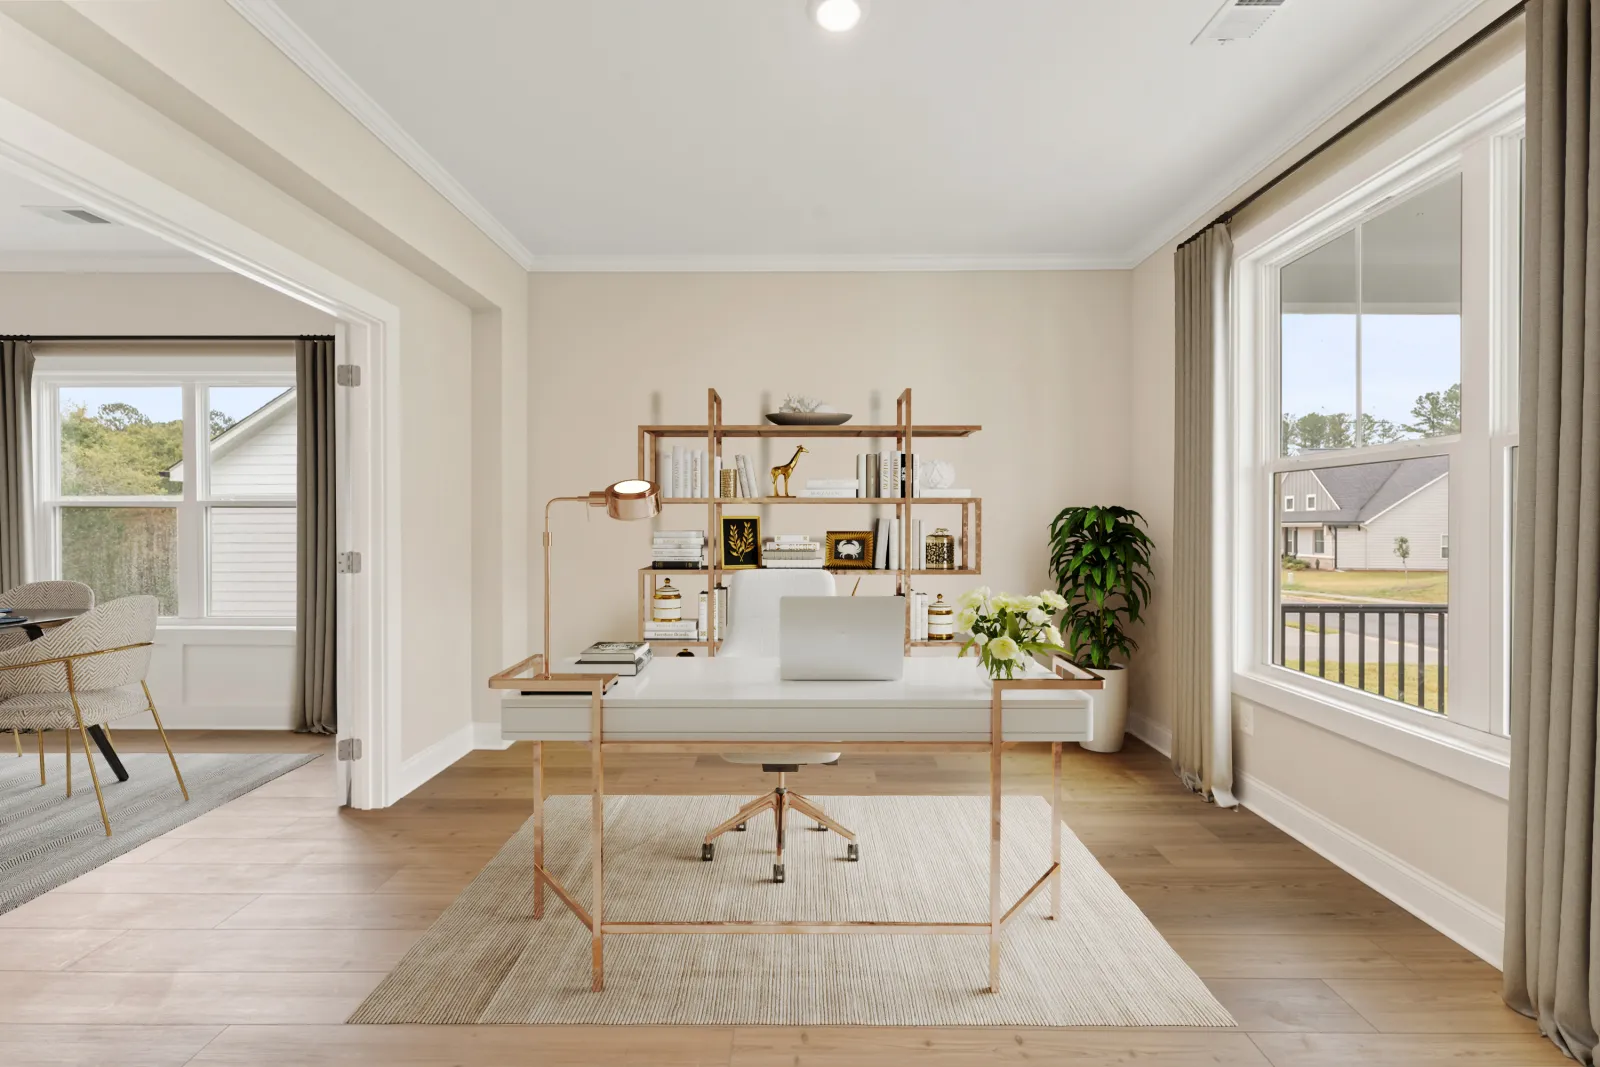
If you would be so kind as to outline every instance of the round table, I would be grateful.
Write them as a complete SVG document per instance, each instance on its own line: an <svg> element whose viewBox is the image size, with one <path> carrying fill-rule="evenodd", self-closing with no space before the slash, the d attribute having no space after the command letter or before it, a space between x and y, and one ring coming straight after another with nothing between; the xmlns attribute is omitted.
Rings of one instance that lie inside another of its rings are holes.
<svg viewBox="0 0 1600 1067"><path fill-rule="evenodd" d="M32 641L41 638L46 630L60 626L85 613L89 609L63 608L17 608L12 614L21 621L0 623L0 632L18 625ZM94 741L118 780L127 782L129 774L101 726L96 724L87 727L88 734ZM0 616L2 621L7 616Z"/></svg>

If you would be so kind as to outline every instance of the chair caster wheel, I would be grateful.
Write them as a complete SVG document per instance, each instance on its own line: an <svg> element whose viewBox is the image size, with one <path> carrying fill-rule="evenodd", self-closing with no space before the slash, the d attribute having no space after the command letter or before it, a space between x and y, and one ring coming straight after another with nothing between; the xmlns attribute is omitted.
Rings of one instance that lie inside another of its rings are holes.
<svg viewBox="0 0 1600 1067"><path fill-rule="evenodd" d="M701 853L701 860L708 862L713 860L715 847L713 843L703 843Z"/></svg>
<svg viewBox="0 0 1600 1067"><path fill-rule="evenodd" d="M859 861L859 845L853 842L848 844L847 849L847 860L851 862L855 862Z"/></svg>
<svg viewBox="0 0 1600 1067"><path fill-rule="evenodd" d="M785 882L785 872L784 865L780 864L775 864L773 868L773 882L777 884L781 884Z"/></svg>
<svg viewBox="0 0 1600 1067"><path fill-rule="evenodd" d="M741 832L746 831L747 827L746 823L741 822L734 827L735 830Z"/></svg>

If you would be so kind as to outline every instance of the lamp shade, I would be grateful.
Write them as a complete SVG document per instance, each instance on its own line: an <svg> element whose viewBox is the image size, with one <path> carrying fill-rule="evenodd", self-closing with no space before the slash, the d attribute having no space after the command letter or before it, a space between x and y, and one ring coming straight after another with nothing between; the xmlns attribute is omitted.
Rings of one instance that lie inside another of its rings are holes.
<svg viewBox="0 0 1600 1067"><path fill-rule="evenodd" d="M654 483L638 479L628 479L611 484L604 492L606 510L609 518L627 521L647 519L656 516L660 511L658 487Z"/></svg>

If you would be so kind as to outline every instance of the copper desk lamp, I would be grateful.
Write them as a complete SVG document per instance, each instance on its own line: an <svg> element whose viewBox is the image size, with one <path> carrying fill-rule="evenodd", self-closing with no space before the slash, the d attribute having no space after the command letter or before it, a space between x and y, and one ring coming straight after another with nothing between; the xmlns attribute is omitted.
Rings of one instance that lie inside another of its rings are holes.
<svg viewBox="0 0 1600 1067"><path fill-rule="evenodd" d="M594 491L582 496L556 497L546 503L543 535L544 599L543 657L538 679L551 680L551 554L550 509L557 502L582 502L592 508L603 508L609 518L626 521L633 521L652 518L660 513L659 489L655 483L638 479L627 479L615 483L600 491Z"/></svg>

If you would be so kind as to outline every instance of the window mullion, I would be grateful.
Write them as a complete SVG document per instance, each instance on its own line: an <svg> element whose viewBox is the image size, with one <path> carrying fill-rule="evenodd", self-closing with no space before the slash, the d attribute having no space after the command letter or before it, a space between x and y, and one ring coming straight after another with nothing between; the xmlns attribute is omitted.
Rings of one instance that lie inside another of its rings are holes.
<svg viewBox="0 0 1600 1067"><path fill-rule="evenodd" d="M179 577L179 617L188 620L204 617L205 563L204 559L205 527L204 507L200 500L200 484L203 477L201 450L201 427L204 423L201 409L202 391L191 378L183 383L183 450L185 474L178 511Z"/></svg>

